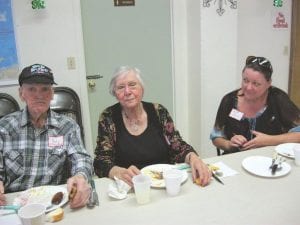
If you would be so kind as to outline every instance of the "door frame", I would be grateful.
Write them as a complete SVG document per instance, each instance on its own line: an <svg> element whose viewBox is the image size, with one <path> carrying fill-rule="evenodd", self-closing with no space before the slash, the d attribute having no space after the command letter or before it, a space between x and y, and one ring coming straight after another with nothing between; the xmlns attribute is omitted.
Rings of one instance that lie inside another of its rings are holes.
<svg viewBox="0 0 300 225"><path fill-rule="evenodd" d="M300 96L294 96L293 93L297 93L295 89L297 89L293 84L296 78L297 80L298 82L300 79L300 73L296 73L297 71L296 67L297 65L296 58L300 56L300 43L297 42L297 40L300 40L300 28L299 30L300 22L298 13L300 13L300 5L298 1L299 0L293 0L292 3L292 8L291 29L291 37L290 58L289 79L288 91L289 97L290 95L292 101L299 107L300 107Z"/></svg>

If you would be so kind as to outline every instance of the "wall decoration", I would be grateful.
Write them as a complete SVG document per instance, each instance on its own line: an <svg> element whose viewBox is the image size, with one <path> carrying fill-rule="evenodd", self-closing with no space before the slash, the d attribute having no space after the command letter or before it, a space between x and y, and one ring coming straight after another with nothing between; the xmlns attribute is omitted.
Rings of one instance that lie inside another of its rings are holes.
<svg viewBox="0 0 300 225"><path fill-rule="evenodd" d="M217 1L218 6L217 4L217 7L216 11L221 17L225 11L224 6L227 6L227 2L230 3L230 8L233 9L237 9L237 1L231 0L214 0L214 1L214 5L215 5ZM213 1L213 0L203 0L203 7L210 7L210 2Z"/></svg>
<svg viewBox="0 0 300 225"><path fill-rule="evenodd" d="M6 85L10 85L17 84L17 80L19 69L17 52L15 39L13 19L12 15L11 0L0 0L0 47L1 45L0 52L0 86Z"/></svg>
<svg viewBox="0 0 300 225"><path fill-rule="evenodd" d="M272 16L273 18L272 17L273 25L272 23L273 28L277 29L279 28L283 29L281 28L288 28L288 22L287 24L288 19L285 15L284 12L276 11L278 12L274 12Z"/></svg>
<svg viewBox="0 0 300 225"><path fill-rule="evenodd" d="M273 0L273 5L276 7L282 7L283 5L283 0Z"/></svg>
<svg viewBox="0 0 300 225"><path fill-rule="evenodd" d="M32 9L44 9L45 7L45 1L43 0L34 0L30 3L32 3Z"/></svg>

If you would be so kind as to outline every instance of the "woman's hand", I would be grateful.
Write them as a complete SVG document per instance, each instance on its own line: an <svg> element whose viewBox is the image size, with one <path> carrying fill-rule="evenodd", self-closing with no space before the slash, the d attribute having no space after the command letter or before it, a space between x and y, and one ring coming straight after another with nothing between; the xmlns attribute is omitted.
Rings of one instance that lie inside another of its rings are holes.
<svg viewBox="0 0 300 225"><path fill-rule="evenodd" d="M206 164L193 152L192 152L187 155L187 156L189 159L189 163L191 167L192 173L192 177L194 182L197 180L195 179L200 179L200 182L199 182L201 186L205 186L210 182L211 176L211 172Z"/></svg>
<svg viewBox="0 0 300 225"><path fill-rule="evenodd" d="M4 194L4 185L2 181L0 181L0 205L5 205L6 203L6 198Z"/></svg>
<svg viewBox="0 0 300 225"><path fill-rule="evenodd" d="M236 148L240 148L242 146L246 143L247 143L247 139L244 136L240 135L234 135L230 140L230 144L228 145L230 145L228 149Z"/></svg>
<svg viewBox="0 0 300 225"><path fill-rule="evenodd" d="M248 150L250 149L262 147L268 145L272 145L269 140L270 140L272 136L256 131L253 130L252 133L255 137L249 141L245 143L241 146L241 150Z"/></svg>
<svg viewBox="0 0 300 225"><path fill-rule="evenodd" d="M124 181L129 185L132 187L133 186L132 179L133 176L140 174L140 171L136 166L132 165L130 167L126 169L126 168L115 166L111 169L109 173L109 177L112 178L115 176L120 179Z"/></svg>
<svg viewBox="0 0 300 225"><path fill-rule="evenodd" d="M74 197L71 199L70 203L70 207L73 208L77 208L85 206L88 201L89 197L91 193L91 188L86 179L83 175L78 174L68 179L67 184L67 189L70 194L71 190L71 189L75 187L76 188L76 192Z"/></svg>

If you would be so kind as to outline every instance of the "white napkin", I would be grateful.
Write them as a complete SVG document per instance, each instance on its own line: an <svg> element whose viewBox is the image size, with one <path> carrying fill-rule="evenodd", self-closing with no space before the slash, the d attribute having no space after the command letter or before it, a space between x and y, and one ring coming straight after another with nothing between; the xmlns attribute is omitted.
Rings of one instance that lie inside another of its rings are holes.
<svg viewBox="0 0 300 225"><path fill-rule="evenodd" d="M127 195L128 192L131 188L127 183L120 179L116 177L114 177L114 179L115 181L109 185L108 190L108 195L111 197L119 200L124 199L128 196Z"/></svg>
<svg viewBox="0 0 300 225"><path fill-rule="evenodd" d="M16 214L10 214L4 215L4 211L3 214L0 214L0 224L11 225L22 225L22 223L18 215ZM1 211L0 213L2 213Z"/></svg>
<svg viewBox="0 0 300 225"><path fill-rule="evenodd" d="M232 169L228 166L222 162L217 162L212 164L215 166L216 166L220 168L221 169L217 170L223 173L218 176L222 177L233 176L237 174L238 174L238 172Z"/></svg>

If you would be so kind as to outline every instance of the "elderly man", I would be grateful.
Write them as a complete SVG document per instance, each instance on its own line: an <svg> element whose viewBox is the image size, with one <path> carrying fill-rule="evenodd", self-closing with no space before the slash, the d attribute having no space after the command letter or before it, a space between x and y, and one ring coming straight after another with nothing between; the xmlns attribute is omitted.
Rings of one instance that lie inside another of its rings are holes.
<svg viewBox="0 0 300 225"><path fill-rule="evenodd" d="M90 194L90 188L88 181L92 174L92 159L85 149L80 134L80 129L76 122L69 117L53 112L49 107L54 93L52 85L55 84L52 71L46 66L39 64L34 64L23 69L19 77L19 95L22 101L26 102L26 106L23 110L9 114L0 120L0 205L6 204L4 193L22 191L32 187L44 185L59 185L67 182L67 188L69 192L75 186L77 190L76 194L70 204L71 208L76 208L84 206L87 202Z"/></svg>

